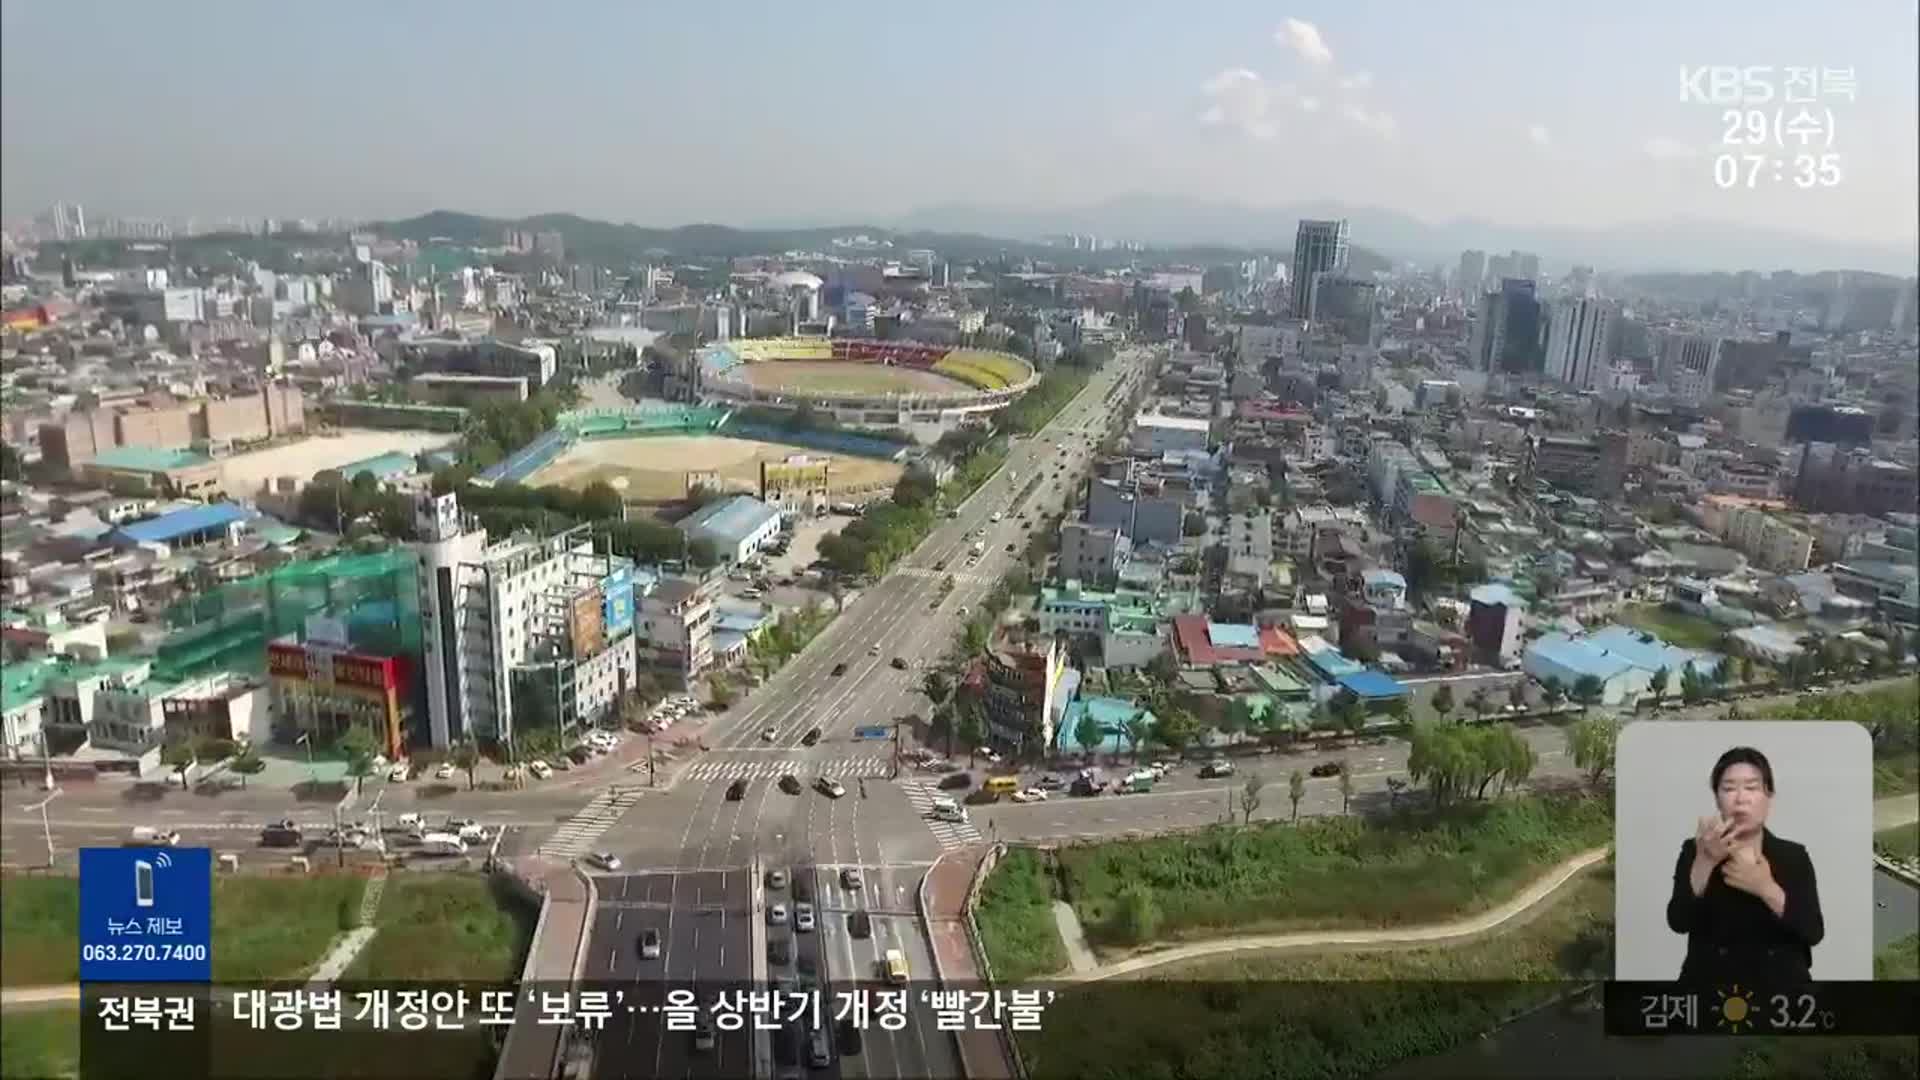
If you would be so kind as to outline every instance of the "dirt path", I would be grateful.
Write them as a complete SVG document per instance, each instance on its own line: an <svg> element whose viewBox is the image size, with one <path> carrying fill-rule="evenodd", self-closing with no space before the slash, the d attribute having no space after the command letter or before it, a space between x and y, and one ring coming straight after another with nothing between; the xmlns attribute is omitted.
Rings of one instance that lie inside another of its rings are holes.
<svg viewBox="0 0 1920 1080"><path fill-rule="evenodd" d="M1235 937L1171 947L1102 965L1093 971L1076 971L1061 977L1070 981L1093 981L1122 976L1170 964L1206 957L1246 952L1309 947L1383 945L1424 946L1477 935L1498 927L1548 898L1579 873L1608 857L1610 846L1592 849L1566 860L1511 899L1489 910L1455 922L1377 930L1350 930L1309 931Z"/></svg>

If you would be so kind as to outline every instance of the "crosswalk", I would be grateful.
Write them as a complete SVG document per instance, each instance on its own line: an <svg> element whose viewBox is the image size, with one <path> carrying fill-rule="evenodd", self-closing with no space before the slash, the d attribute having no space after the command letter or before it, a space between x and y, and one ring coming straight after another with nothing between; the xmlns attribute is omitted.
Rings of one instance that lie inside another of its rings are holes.
<svg viewBox="0 0 1920 1080"><path fill-rule="evenodd" d="M637 792L617 788L603 791L563 824L536 849L539 854L559 858L573 858L586 854L596 840L615 824L630 806L639 801L641 795Z"/></svg>
<svg viewBox="0 0 1920 1080"><path fill-rule="evenodd" d="M984 841L982 835L971 822L962 823L937 820L927 816L939 794L931 785L916 780L901 784L903 791L911 805L923 818L944 851Z"/></svg>
<svg viewBox="0 0 1920 1080"><path fill-rule="evenodd" d="M893 771L890 757L858 756L825 761L782 759L712 759L700 761L690 765L683 778L697 781L718 782L742 779L754 780L759 779L773 780L790 773L803 779L824 776L842 779L870 778L877 779L889 777Z"/></svg>

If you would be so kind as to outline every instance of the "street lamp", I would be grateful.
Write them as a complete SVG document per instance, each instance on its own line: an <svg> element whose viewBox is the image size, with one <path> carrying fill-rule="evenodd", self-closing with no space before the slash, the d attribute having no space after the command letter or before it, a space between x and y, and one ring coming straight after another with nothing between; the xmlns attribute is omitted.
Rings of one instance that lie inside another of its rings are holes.
<svg viewBox="0 0 1920 1080"><path fill-rule="evenodd" d="M41 814L47 852L47 869L53 869L55 860L55 850L51 833L47 806L56 798L63 793L61 789L50 787L46 798L37 804L27 807L29 811L37 809Z"/></svg>

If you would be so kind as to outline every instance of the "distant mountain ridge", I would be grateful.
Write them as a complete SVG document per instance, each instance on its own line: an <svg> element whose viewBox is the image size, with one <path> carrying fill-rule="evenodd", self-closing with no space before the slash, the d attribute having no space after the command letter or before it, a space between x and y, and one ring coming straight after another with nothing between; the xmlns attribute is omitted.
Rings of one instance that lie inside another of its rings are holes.
<svg viewBox="0 0 1920 1080"><path fill-rule="evenodd" d="M1042 244L1031 238L1009 238L960 230L909 230L872 224L809 225L742 228L706 223L665 228L605 222L561 212L514 219L490 217L448 210L437 210L412 218L375 224L374 228L387 235L422 243L438 237L462 246L498 247L508 230L560 232L571 257L611 262L641 258L649 251L696 258L725 258L792 250L829 251L833 240L862 234L893 245L902 254L912 248L930 248L955 261L991 258L1004 254L1041 260L1067 255L1120 265L1133 256L1128 252L1075 253ZM1237 261L1257 251L1288 252L1292 243L1290 236L1285 245L1256 249L1244 244L1201 243L1157 246L1156 257L1205 265ZM1354 270L1388 269L1390 262L1359 245L1351 253Z"/></svg>
<svg viewBox="0 0 1920 1080"><path fill-rule="evenodd" d="M1250 248L1291 248L1299 219L1344 218L1350 220L1352 242L1400 259L1453 264L1465 249L1533 252L1552 265L1580 264L1620 271L1858 270L1912 276L1917 257L1913 245L1873 245L1770 229L1695 220L1635 223L1599 228L1509 225L1467 218L1434 225L1393 210L1320 201L1267 207L1154 195L1128 195L1076 208L1037 210L976 204L944 204L912 210L893 223L897 228L969 232L1026 238L1073 233L1146 243L1226 244Z"/></svg>

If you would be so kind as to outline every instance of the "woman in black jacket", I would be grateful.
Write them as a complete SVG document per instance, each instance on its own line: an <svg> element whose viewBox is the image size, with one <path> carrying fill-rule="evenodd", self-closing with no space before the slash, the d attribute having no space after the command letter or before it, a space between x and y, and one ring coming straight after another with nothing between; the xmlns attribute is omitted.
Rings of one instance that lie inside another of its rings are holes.
<svg viewBox="0 0 1920 1080"><path fill-rule="evenodd" d="M1669 927L1689 939L1679 980L1775 987L1811 981L1811 951L1825 936L1814 868L1804 846L1775 836L1765 827L1775 789L1770 763L1758 749L1736 746L1718 758L1710 778L1719 814L1699 820L1696 836L1682 843L1667 911Z"/></svg>

